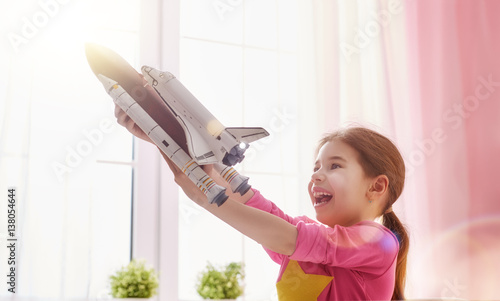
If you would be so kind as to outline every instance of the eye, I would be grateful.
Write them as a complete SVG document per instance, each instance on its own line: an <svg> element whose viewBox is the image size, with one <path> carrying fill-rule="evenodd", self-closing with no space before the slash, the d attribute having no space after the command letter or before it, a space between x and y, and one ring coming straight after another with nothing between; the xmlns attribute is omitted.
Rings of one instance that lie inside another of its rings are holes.
<svg viewBox="0 0 500 301"><path fill-rule="evenodd" d="M313 172L315 172L319 170L319 167L314 167L313 170Z"/></svg>
<svg viewBox="0 0 500 301"><path fill-rule="evenodd" d="M331 169L336 169L341 167L341 166L335 163L334 162L331 166Z"/></svg>

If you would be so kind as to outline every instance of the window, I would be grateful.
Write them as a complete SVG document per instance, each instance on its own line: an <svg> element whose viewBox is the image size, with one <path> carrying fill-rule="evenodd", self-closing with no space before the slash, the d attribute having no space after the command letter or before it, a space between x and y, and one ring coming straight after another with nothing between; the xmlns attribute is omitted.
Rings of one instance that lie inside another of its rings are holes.
<svg viewBox="0 0 500 301"><path fill-rule="evenodd" d="M299 200L299 163L298 108L297 1L210 1L195 0L181 2L180 72L179 79L225 126L262 126L270 132L271 136L253 143L242 165L236 166L243 174L250 177L250 183L289 214L296 215L301 210ZM216 265L237 261L244 261L246 276L246 300L266 300L275 298L275 282L280 267L269 259L262 247L201 209L181 193L179 211L179 300L200 299L195 288L198 273L203 269L208 261Z"/></svg>

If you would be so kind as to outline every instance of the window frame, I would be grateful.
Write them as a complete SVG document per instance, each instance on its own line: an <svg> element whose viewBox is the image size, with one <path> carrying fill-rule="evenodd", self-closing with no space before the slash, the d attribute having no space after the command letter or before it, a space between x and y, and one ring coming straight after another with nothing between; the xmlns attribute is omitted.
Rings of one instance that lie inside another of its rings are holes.
<svg viewBox="0 0 500 301"><path fill-rule="evenodd" d="M132 257L137 258L143 258L158 271L160 275L157 300L178 300L178 266L177 262L178 252L178 188L173 179L173 175L161 157L156 147L147 142L136 139L134 152L136 156L137 167L134 173L134 186ZM141 2L141 19L139 59L142 65L158 66L163 70L168 70L174 74L179 74L179 60L180 0L149 0Z"/></svg>

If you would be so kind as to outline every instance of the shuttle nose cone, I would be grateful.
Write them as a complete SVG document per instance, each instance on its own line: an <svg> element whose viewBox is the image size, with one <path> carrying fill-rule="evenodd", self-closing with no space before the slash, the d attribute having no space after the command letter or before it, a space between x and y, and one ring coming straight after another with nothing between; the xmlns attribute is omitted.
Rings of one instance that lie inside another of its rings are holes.
<svg viewBox="0 0 500 301"><path fill-rule="evenodd" d="M125 89L129 94L133 95L134 91L137 95L137 90L141 88L144 82L143 76L140 74L124 59L120 55L108 48L97 44L87 43L85 46L85 52L90 67L96 76L102 75L115 81Z"/></svg>
<svg viewBox="0 0 500 301"><path fill-rule="evenodd" d="M119 66L125 66L129 65L123 58L113 51L107 48L97 44L89 43L85 43L85 51L88 62L93 72L97 76L103 74L109 77L109 73L114 67Z"/></svg>
<svg viewBox="0 0 500 301"><path fill-rule="evenodd" d="M103 47L93 43L85 43L85 52L87 59L88 62L93 72L95 73L94 68L98 65L100 65L96 62L103 59L101 59L102 55L99 54L101 53Z"/></svg>

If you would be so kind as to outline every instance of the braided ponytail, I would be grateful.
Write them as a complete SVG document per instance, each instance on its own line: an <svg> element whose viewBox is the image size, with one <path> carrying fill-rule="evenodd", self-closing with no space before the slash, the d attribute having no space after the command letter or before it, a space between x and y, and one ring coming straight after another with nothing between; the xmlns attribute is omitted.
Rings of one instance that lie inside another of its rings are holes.
<svg viewBox="0 0 500 301"><path fill-rule="evenodd" d="M399 219L393 211L388 212L383 214L383 225L394 233L398 239L399 243L399 249L397 257L396 272L396 281L394 291L391 300L405 300L404 293L406 275L406 271L407 255L409 248L409 237L406 229Z"/></svg>

